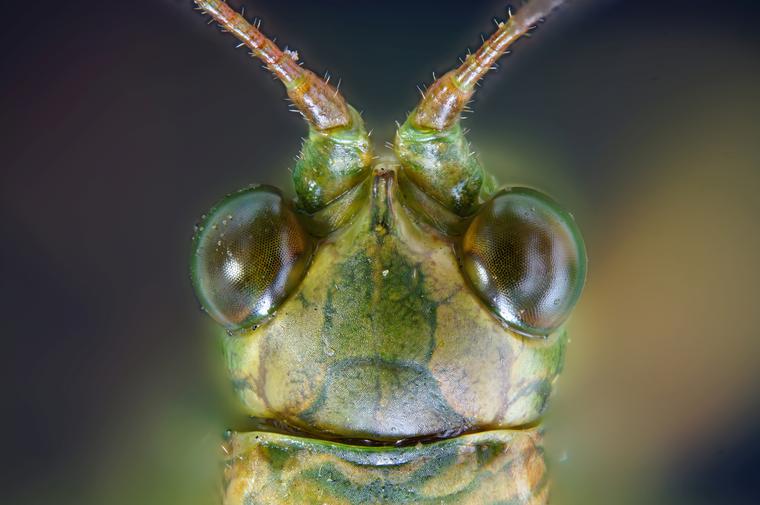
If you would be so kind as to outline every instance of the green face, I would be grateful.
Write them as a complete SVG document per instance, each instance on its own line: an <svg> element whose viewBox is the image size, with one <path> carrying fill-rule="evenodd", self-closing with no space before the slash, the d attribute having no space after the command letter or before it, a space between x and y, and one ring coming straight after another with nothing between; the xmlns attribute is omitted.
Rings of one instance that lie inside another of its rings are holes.
<svg viewBox="0 0 760 505"><path fill-rule="evenodd" d="M313 436L393 442L535 423L543 411L553 381L560 369L565 345L564 331L557 328L576 298L582 273L582 253L573 223L540 193L520 188L500 192L481 207L462 236L451 236L434 227L405 204L409 196L399 186L400 166L387 161L374 169L353 195L357 208L346 225L319 239L299 226L299 216L275 190L259 186L231 196L209 215L196 241L193 277L207 311L231 330L224 338L228 366L236 389L247 411L257 418L278 420Z"/></svg>
<svg viewBox="0 0 760 505"><path fill-rule="evenodd" d="M529 188L497 188L472 153L456 119L451 122L439 96L424 100L397 131L394 156L377 161L360 117L346 104L344 117L337 113L341 103L311 111L307 105L320 102L309 95L319 84L297 74L287 88L295 104L304 103L311 130L294 173L296 199L290 201L274 188L258 186L230 195L215 206L198 227L191 263L193 284L205 311L226 329L223 339L227 364L234 387L247 413L258 421L261 431L230 435L225 504L273 504L444 503L545 503L547 491L538 424L563 361L566 339L562 326L579 296L585 276L585 251L573 218L547 196ZM243 25L222 2L198 2L233 32ZM466 82L462 75L446 76L438 93L442 96Z"/></svg>

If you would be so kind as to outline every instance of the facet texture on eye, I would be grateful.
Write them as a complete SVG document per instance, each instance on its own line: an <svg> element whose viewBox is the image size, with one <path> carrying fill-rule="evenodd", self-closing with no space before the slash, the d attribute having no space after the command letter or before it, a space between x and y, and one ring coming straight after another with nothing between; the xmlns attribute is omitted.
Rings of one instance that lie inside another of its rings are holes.
<svg viewBox="0 0 760 505"><path fill-rule="evenodd" d="M499 193L483 206L463 237L462 248L462 264L467 277L486 304L504 321L519 332L535 335L546 335L555 330L565 321L580 295L585 280L586 258L582 237L572 217L547 196L529 188L513 188Z"/></svg>
<svg viewBox="0 0 760 505"><path fill-rule="evenodd" d="M226 198L215 207L199 226L195 237L191 268L194 287L204 310L219 323L231 330L251 326L273 313L298 283L304 274L312 249L311 240L299 223L295 215L275 188L259 186L241 191Z"/></svg>

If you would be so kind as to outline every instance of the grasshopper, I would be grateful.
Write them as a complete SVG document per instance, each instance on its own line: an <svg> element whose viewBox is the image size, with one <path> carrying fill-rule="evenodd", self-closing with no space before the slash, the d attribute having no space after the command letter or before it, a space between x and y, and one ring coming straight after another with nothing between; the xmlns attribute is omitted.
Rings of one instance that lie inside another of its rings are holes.
<svg viewBox="0 0 760 505"><path fill-rule="evenodd" d="M585 278L587 254L574 218L546 194L524 187L499 187L468 143L459 121L479 82L513 42L521 38L561 2L557 0L533 0L503 22L486 42L459 65L435 81L396 132L391 156L376 157L362 118L336 88L299 64L297 52L282 49L222 0L196 0L196 6L248 47L283 84L291 102L307 121L309 132L293 170L294 200L270 186L251 186L222 199L199 223L193 241L191 279L203 309L226 330L222 336L226 363L240 402L256 424L256 431L230 433L226 441L224 505L285 504L540 504L548 502L548 476L542 448L541 417L564 360L567 337L563 325L580 296Z"/></svg>

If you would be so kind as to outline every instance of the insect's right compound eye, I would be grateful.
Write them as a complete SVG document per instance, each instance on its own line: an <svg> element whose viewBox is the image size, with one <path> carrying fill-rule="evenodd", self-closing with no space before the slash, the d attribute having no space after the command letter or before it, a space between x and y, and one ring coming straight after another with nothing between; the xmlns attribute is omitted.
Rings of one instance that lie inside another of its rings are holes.
<svg viewBox="0 0 760 505"><path fill-rule="evenodd" d="M537 336L547 335L557 329L566 320L579 297L585 280L586 262L585 247L574 219L555 202L538 191L526 188L514 188L500 193L484 204L464 235L462 245L462 265L473 286L486 304L507 324L521 333Z"/></svg>
<svg viewBox="0 0 760 505"><path fill-rule="evenodd" d="M210 316L230 331L252 327L274 312L299 283L306 271L313 247L312 241L278 191L273 187L257 186L229 196L217 204L198 227L191 262L191 275L194 288L203 308Z"/></svg>

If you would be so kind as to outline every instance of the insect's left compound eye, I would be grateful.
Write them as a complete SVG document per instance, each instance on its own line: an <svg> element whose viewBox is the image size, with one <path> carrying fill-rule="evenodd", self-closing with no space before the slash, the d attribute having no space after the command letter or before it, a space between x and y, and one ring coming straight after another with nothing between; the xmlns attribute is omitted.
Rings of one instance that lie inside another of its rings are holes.
<svg viewBox="0 0 760 505"><path fill-rule="evenodd" d="M241 191L226 198L215 207L199 226L195 239L191 266L193 283L198 297L205 311L218 322L231 330L251 327L272 313L299 283L305 272L312 250L312 242L276 188L260 186Z"/></svg>
<svg viewBox="0 0 760 505"><path fill-rule="evenodd" d="M539 192L526 188L514 188L499 193L483 206L462 239L463 267L473 286L487 305L504 321L519 332L531 335L546 335L557 329L569 315L581 292L585 278L586 260L584 244L573 218L553 201Z"/></svg>

